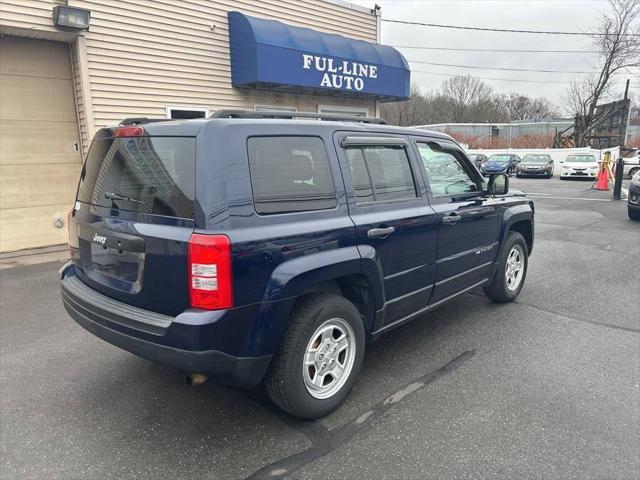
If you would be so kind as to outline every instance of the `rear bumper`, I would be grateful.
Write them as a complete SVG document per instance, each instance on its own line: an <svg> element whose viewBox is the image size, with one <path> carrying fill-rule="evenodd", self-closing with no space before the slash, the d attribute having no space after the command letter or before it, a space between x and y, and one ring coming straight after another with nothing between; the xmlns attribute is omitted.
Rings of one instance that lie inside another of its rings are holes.
<svg viewBox="0 0 640 480"><path fill-rule="evenodd" d="M150 312L145 316L143 310L116 301L100 294L85 286L74 276L67 276L61 280L62 297L64 306L69 315L81 326L98 337L120 348L149 360L190 373L204 373L224 383L241 386L255 386L261 381L270 363L271 355L256 357L238 357L216 350L188 350L150 341L155 335L160 340L162 336L161 329L171 322L171 318Z"/></svg>

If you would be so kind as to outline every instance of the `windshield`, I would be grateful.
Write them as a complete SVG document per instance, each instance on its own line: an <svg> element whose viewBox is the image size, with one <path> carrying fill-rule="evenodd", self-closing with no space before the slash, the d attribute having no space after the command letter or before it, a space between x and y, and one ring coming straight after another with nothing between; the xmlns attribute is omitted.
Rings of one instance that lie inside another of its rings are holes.
<svg viewBox="0 0 640 480"><path fill-rule="evenodd" d="M579 163L577 162L588 163L595 163L596 161L595 157L592 155L569 155L566 160L566 162L574 162Z"/></svg>
<svg viewBox="0 0 640 480"><path fill-rule="evenodd" d="M496 162L505 163L510 161L512 156L508 155L491 155L493 156L489 157L488 161L492 162Z"/></svg>
<svg viewBox="0 0 640 480"><path fill-rule="evenodd" d="M117 138L107 137L98 133L92 144L82 171L77 200L82 202L114 209L176 217L193 218L193 211L195 180L195 137L152 137L146 136Z"/></svg>
<svg viewBox="0 0 640 480"><path fill-rule="evenodd" d="M525 155L523 159L523 163L532 164L542 164L549 163L551 160L550 156L546 155Z"/></svg>

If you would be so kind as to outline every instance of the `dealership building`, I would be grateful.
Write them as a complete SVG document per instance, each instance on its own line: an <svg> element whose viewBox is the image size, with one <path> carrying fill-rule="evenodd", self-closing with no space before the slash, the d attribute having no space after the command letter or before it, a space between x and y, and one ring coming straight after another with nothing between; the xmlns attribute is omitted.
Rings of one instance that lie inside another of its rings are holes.
<svg viewBox="0 0 640 480"><path fill-rule="evenodd" d="M284 112L311 112L373 116L378 113L380 102L408 99L411 76L407 62L397 50L380 44L380 12L337 0L121 0L115 1L81 0L0 0L0 252L66 243L66 212L71 208L82 163L96 129L117 123L126 117L172 118L204 117L219 109L277 110Z"/></svg>

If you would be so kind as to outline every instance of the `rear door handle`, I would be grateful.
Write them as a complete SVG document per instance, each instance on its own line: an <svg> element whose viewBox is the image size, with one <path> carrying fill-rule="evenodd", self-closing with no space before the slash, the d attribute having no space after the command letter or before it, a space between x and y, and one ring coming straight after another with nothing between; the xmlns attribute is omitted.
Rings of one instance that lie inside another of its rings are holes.
<svg viewBox="0 0 640 480"><path fill-rule="evenodd" d="M387 227L383 228L375 228L368 230L367 235L369 239L378 238L384 239L386 238L395 231L395 227Z"/></svg>
<svg viewBox="0 0 640 480"><path fill-rule="evenodd" d="M453 225L455 224L463 218L459 215L455 214L449 214L451 215L444 216L442 219L442 223L448 225Z"/></svg>

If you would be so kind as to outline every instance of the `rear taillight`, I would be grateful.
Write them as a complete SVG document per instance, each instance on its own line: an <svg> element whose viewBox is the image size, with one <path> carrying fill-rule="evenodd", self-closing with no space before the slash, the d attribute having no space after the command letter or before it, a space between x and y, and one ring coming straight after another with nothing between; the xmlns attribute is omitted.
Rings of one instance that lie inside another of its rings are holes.
<svg viewBox="0 0 640 480"><path fill-rule="evenodd" d="M67 225L68 241L68 245L70 250L70 254L72 254L73 250L77 250L79 248L78 231L78 227L77 222L74 221L75 212L75 208L68 211L67 216Z"/></svg>
<svg viewBox="0 0 640 480"><path fill-rule="evenodd" d="M188 262L188 275L190 299L190 303L193 308L213 310L231 308L233 305L231 263L231 248L229 238L223 235L206 235L193 233L189 241Z"/></svg>
<svg viewBox="0 0 640 480"><path fill-rule="evenodd" d="M113 130L113 136L117 138L122 137L136 137L143 136L145 132L143 128L138 126L126 126L124 127L119 127Z"/></svg>

